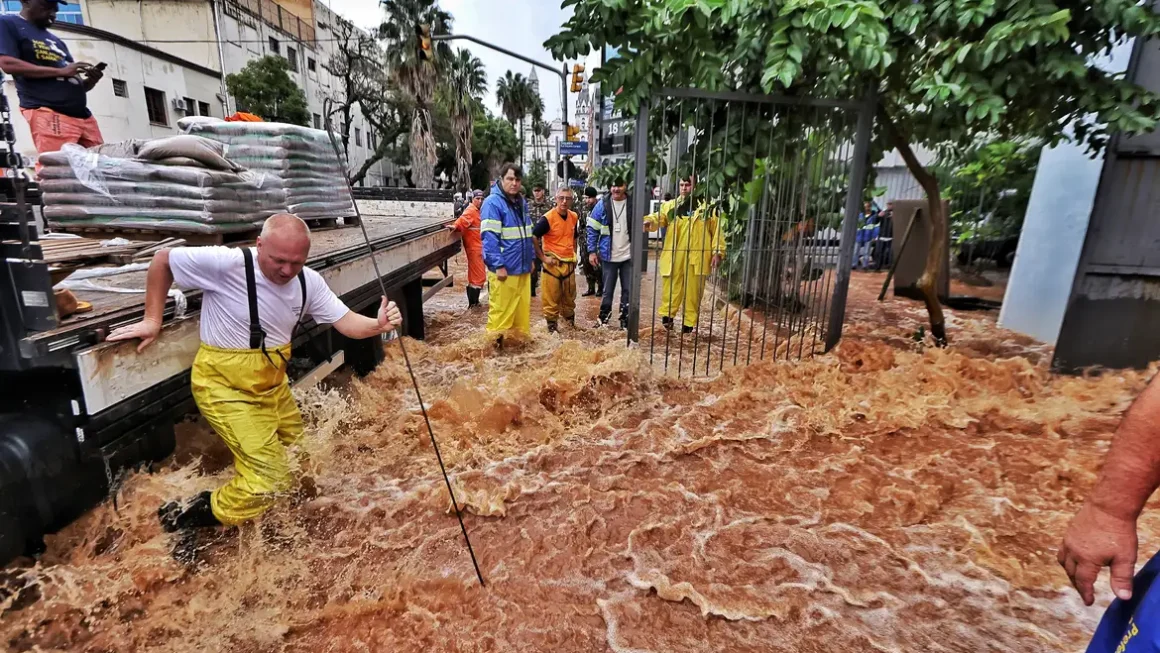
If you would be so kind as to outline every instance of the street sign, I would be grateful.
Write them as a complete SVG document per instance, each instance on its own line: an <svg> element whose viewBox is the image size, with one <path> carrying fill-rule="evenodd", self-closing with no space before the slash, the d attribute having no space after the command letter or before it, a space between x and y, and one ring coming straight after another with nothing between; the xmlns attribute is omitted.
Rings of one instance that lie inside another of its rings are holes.
<svg viewBox="0 0 1160 653"><path fill-rule="evenodd" d="M558 156L583 156L588 154L588 143L585 141L560 141L558 144Z"/></svg>

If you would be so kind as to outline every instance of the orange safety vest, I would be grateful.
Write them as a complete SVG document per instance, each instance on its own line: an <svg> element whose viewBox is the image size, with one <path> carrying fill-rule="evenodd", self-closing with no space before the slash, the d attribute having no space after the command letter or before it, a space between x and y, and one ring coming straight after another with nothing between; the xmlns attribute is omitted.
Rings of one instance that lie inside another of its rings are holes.
<svg viewBox="0 0 1160 653"><path fill-rule="evenodd" d="M575 261L576 257L575 250L575 233L578 220L577 213L568 210L566 219L561 219L558 209L554 208L545 214L549 227L549 232L542 237L542 248L546 254L551 254L561 261L568 262Z"/></svg>

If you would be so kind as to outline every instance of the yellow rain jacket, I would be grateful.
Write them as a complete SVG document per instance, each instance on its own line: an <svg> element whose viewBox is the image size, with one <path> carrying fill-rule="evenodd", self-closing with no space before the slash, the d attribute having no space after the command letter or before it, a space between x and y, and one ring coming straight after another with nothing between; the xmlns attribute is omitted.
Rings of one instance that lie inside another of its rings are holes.
<svg viewBox="0 0 1160 653"><path fill-rule="evenodd" d="M679 317L683 326L692 329L698 326L706 276L712 272L712 259L715 254L724 254L723 216L703 202L692 211L688 203L678 205L679 200L671 200L662 204L659 213L645 216L644 221L648 232L667 227L659 263L662 285L658 314L664 318L675 319Z"/></svg>
<svg viewBox="0 0 1160 653"><path fill-rule="evenodd" d="M679 198L662 204L658 213L645 216L644 220L647 231L652 232L662 228L667 228L658 267L662 276L671 276L675 266L683 271L687 268L688 274L695 276L705 276L711 272L711 261L714 254L725 254L725 241L723 229L724 215L702 202L691 213L686 206L678 207Z"/></svg>

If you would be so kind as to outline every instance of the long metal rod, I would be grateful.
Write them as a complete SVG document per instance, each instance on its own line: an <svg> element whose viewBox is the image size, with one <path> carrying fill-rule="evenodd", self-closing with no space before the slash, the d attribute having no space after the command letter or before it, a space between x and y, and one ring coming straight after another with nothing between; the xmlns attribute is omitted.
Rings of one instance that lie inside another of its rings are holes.
<svg viewBox="0 0 1160 653"><path fill-rule="evenodd" d="M469 538L465 525L436 440L414 371L401 336L396 338L412 383L438 463L452 502L474 568L481 586L486 586ZM374 270L384 299L388 294L367 230L357 203L353 198L353 191L346 165L343 165L344 177L352 197L352 201ZM326 131L337 156L341 161L345 158L333 133L329 111L324 110L326 114Z"/></svg>
<svg viewBox="0 0 1160 653"><path fill-rule="evenodd" d="M902 256L908 243L914 228L920 219L922 214L922 208L916 210L909 223L903 239L902 240L897 255L892 258L892 263L883 284L877 299L880 302L884 301L886 295L890 284L896 273L898 263Z"/></svg>

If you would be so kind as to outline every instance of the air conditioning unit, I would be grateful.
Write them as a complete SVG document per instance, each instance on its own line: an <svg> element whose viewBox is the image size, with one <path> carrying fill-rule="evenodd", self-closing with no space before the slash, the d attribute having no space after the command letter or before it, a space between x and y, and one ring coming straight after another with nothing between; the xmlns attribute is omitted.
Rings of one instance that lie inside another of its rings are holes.
<svg viewBox="0 0 1160 653"><path fill-rule="evenodd" d="M172 100L172 105L174 110L182 112L189 112L191 109L186 102L184 98L180 97L173 97Z"/></svg>

